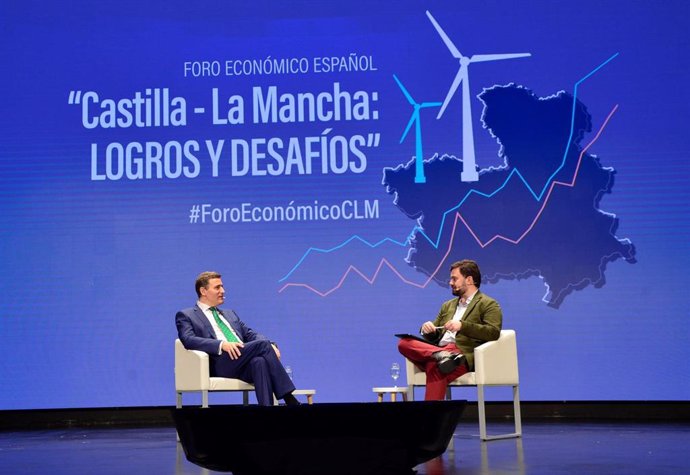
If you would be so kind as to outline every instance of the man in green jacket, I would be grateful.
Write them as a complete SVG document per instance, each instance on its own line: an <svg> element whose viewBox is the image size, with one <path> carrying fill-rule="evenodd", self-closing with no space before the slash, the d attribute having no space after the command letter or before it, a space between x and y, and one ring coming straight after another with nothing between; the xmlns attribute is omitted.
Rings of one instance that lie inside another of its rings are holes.
<svg viewBox="0 0 690 475"><path fill-rule="evenodd" d="M401 338L398 347L399 351L419 368L426 372L426 400L443 400L448 383L474 369L474 348L486 342L499 339L502 326L502 310L495 300L479 291L481 283L481 275L478 265L473 260L463 260L452 263L449 282L454 298L443 303L435 320L425 322L421 328L422 337L429 343L410 338Z"/></svg>

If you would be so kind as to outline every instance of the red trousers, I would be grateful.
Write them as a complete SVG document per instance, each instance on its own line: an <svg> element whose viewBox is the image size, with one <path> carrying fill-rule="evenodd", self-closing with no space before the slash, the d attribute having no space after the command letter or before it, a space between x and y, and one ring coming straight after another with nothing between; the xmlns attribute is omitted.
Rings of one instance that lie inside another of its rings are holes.
<svg viewBox="0 0 690 475"><path fill-rule="evenodd" d="M444 400L447 387L450 382L468 372L468 367L464 364L459 366L452 372L448 374L441 373L438 367L437 362L432 353L444 350L454 353L462 353L453 342L443 347L440 347L409 338L403 338L399 340L398 348L400 353L415 364L418 368L426 373L426 387L425 400Z"/></svg>

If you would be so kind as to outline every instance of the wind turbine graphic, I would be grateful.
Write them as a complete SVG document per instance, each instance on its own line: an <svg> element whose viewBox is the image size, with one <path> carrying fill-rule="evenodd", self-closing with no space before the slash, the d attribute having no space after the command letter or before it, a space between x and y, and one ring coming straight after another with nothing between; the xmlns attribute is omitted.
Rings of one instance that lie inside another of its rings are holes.
<svg viewBox="0 0 690 475"><path fill-rule="evenodd" d="M420 112L422 108L437 107L441 106L441 102L424 102L420 104L415 101L394 73L393 77L404 95L414 109L406 128L399 142L402 143L410 130L413 123L415 123L416 141L415 174L415 183L426 183L423 165L422 137Z"/></svg>
<svg viewBox="0 0 690 475"><path fill-rule="evenodd" d="M476 164L473 131L469 80L469 64L479 62L518 58L531 56L531 53L495 54L481 54L468 57L462 55L429 11L427 9L426 14L454 58L458 59L460 64L459 69L437 116L440 119L461 82L462 84L463 152L463 170L460 177L463 182L471 182L478 181L478 173L476 169Z"/></svg>

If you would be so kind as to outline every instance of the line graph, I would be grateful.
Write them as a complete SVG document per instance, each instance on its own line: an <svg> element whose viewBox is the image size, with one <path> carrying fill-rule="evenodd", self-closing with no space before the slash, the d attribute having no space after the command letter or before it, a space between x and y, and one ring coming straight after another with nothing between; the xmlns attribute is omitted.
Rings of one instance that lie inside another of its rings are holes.
<svg viewBox="0 0 690 475"><path fill-rule="evenodd" d="M546 190L546 196L541 207L528 227L518 238L514 239L498 234L484 242L479 238L458 210L455 215L447 249L436 267L426 280L421 284L406 279L388 259L382 258L372 276L368 277L355 266L350 264L336 285L327 291L323 292L305 283L288 283L279 289L279 294L291 287L301 287L311 291L322 297L326 297L340 288L351 273L355 273L371 285L376 281L382 269L386 266L404 283L421 289L426 288L436 275L450 253L459 221L464 225L481 248L485 248L498 239L517 245L531 232L543 213L554 189L557 185L571 188L575 186L582 161L585 154L599 138L617 110L619 106L615 105L609 113L593 138L581 151L572 178L570 182L552 181Z"/></svg>
<svg viewBox="0 0 690 475"><path fill-rule="evenodd" d="M337 251L354 241L358 241L372 248L378 247L386 243L391 243L405 248L416 233L424 237L434 248L438 249L441 237L447 217L457 210L474 194L487 198L491 198L504 189L514 177L518 177L526 188L537 202L541 201L548 188L557 175L566 165L568 152L572 144L574 134L576 109L579 86L616 58L620 53L615 53L597 66L576 82L573 88L573 95L569 134L564 150L562 161L555 171L550 175L541 191L538 194L520 172L518 168L513 168L501 185L491 192L487 193L474 189L468 191L458 204L447 210L443 213L436 239L431 239L419 225L415 225L403 241L387 237L373 243L357 235L352 236L338 245L327 249L313 247L309 247L289 272L277 282L281 283L288 279L302 264L310 254L315 253L325 254Z"/></svg>

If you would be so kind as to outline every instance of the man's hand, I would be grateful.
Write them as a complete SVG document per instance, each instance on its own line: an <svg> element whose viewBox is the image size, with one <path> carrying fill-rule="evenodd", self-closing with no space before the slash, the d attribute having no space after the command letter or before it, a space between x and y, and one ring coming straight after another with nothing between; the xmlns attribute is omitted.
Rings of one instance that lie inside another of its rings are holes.
<svg viewBox="0 0 690 475"><path fill-rule="evenodd" d="M444 325L444 328L449 331L456 332L460 330L462 326L462 322L460 321L453 321L451 320Z"/></svg>
<svg viewBox="0 0 690 475"><path fill-rule="evenodd" d="M436 328L433 323L434 322L428 321L422 325L421 330L423 334L428 334L433 332L436 331Z"/></svg>
<svg viewBox="0 0 690 475"><path fill-rule="evenodd" d="M229 357L234 360L238 359L241 355L240 348L244 348L244 344L240 342L230 342L224 341L221 346L221 349L229 354Z"/></svg>
<svg viewBox="0 0 690 475"><path fill-rule="evenodd" d="M278 348L275 344L272 343L271 345L276 355L279 359L281 358L281 354Z"/></svg>

